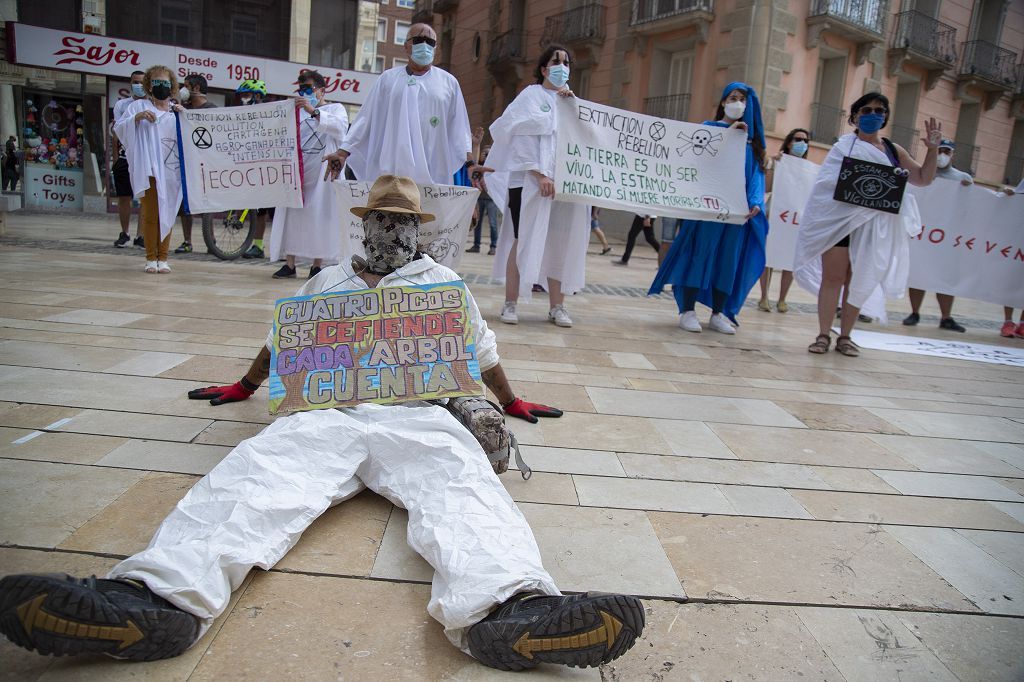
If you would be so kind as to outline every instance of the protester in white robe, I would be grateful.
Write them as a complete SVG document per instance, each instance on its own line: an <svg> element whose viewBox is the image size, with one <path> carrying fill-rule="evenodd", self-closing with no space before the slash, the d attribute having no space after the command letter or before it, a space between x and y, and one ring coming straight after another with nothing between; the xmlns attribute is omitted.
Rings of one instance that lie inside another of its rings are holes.
<svg viewBox="0 0 1024 682"><path fill-rule="evenodd" d="M836 351L854 357L860 352L849 336L861 310L874 317L884 316L884 298L901 298L906 290L909 273L909 239L922 229L915 196L904 193L900 213L894 214L833 200L843 158L849 157L902 168L908 172L908 182L918 186L929 186L936 174L937 147L941 140L941 126L933 118L925 122L927 155L920 166L905 149L880 136L879 132L888 122L890 108L888 99L880 93L867 93L852 104L848 123L857 127L854 133L842 136L830 151L817 177L807 204L802 214L802 225L798 233L794 267L795 280L804 288L818 295L819 336L808 348L810 353L826 353L831 343L831 328L841 289L846 288Z"/></svg>
<svg viewBox="0 0 1024 682"><path fill-rule="evenodd" d="M146 98L134 100L123 108L120 116L114 125L114 132L125 150L134 197L140 201L140 218L146 251L145 271L150 274L171 272L167 262L170 236L182 199L176 117L174 113L185 110L179 105L171 103L170 96L179 89L173 71L164 66L150 66L142 80Z"/></svg>
<svg viewBox="0 0 1024 682"><path fill-rule="evenodd" d="M553 44L542 54L534 74L537 82L523 90L489 129L494 141L487 164L496 171L487 180L489 193L503 215L492 275L505 283L505 300L500 319L510 325L518 322L516 307L519 297L530 302L533 284L546 284L550 306L548 319L560 327L571 327L572 321L564 307L564 296L579 292L585 286L585 260L589 237L589 208L584 205L554 200L555 136L557 125L556 107L558 96L572 96L567 84L571 58L565 48Z"/></svg>
<svg viewBox="0 0 1024 682"><path fill-rule="evenodd" d="M298 123L303 165L302 184L303 208L277 208L273 219L270 243L270 261L275 262L283 256L287 263L272 275L275 279L296 277L296 258L312 260L309 277L315 276L325 263L336 263L352 256L351 250L342 253L342 248L348 248L350 240L342 240L342 225L348 222L342 215L340 199L335 190L323 176L323 162L325 154L336 148L348 128L348 114L343 104L324 104L325 80L317 71L303 71L299 77L299 95L295 100L299 113Z"/></svg>
<svg viewBox="0 0 1024 682"><path fill-rule="evenodd" d="M471 129L464 99L457 79L445 70L432 67L437 35L428 24L415 24L408 30L405 49L410 61L404 65L394 67L382 73L370 91L355 120L335 152L327 158L333 162L329 172L333 178L337 178L345 161L359 180L371 182L381 175L396 174L411 177L419 184L453 184L453 175L468 161L473 161Z"/></svg>

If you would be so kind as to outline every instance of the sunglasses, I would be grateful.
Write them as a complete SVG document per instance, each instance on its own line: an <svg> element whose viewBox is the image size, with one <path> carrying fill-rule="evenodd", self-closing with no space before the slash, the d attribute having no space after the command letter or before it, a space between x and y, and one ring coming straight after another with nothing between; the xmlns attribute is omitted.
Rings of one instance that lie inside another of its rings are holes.
<svg viewBox="0 0 1024 682"><path fill-rule="evenodd" d="M432 47L436 47L436 40L427 36L416 36L411 39L412 44L420 44L425 43Z"/></svg>
<svg viewBox="0 0 1024 682"><path fill-rule="evenodd" d="M314 90L313 86L307 85L301 85L297 91L297 94L302 95L308 95L313 94Z"/></svg>
<svg viewBox="0 0 1024 682"><path fill-rule="evenodd" d="M885 107L869 107L865 106L860 109L859 113L862 115L868 115L872 114L885 115L889 112Z"/></svg>

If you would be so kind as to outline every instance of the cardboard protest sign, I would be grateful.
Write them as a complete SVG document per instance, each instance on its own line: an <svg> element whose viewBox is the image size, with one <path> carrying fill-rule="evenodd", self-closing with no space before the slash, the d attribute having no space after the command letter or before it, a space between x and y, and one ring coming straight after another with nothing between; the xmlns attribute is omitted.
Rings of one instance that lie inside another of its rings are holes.
<svg viewBox="0 0 1024 682"><path fill-rule="evenodd" d="M349 407L366 402L381 404L483 394L479 364L476 359L475 336L464 282L456 281L443 283L367 289L280 299L275 306L270 383L270 410L271 414L337 407Z"/></svg>
<svg viewBox="0 0 1024 682"><path fill-rule="evenodd" d="M190 110L177 114L178 138L184 207L187 213L200 213L271 206L299 208L303 206L301 173L302 163L297 131L297 111L293 102L289 100L249 106Z"/></svg>
<svg viewBox="0 0 1024 682"><path fill-rule="evenodd" d="M801 216L808 199L820 166L810 161L791 155L784 155L775 164L772 196L768 207L769 229L766 246L766 267L793 271L797 232L800 226Z"/></svg>
<svg viewBox="0 0 1024 682"><path fill-rule="evenodd" d="M421 193L420 200L422 212L436 215L435 221L421 224L419 231L419 250L431 256L435 261L453 269L457 268L460 263L474 208L479 196L479 190L469 187L445 185L418 185ZM353 255L366 256L362 245L363 235L362 220L351 213L351 208L365 206L372 182L338 180L333 183L340 199L342 216L346 219L343 225L341 261L346 261Z"/></svg>
<svg viewBox="0 0 1024 682"><path fill-rule="evenodd" d="M904 169L847 156L843 159L833 199L846 203L894 214L898 214L902 205L903 197L907 184L908 172Z"/></svg>
<svg viewBox="0 0 1024 682"><path fill-rule="evenodd" d="M647 214L741 224L748 211L745 188L746 132L658 118L573 98L557 98L558 125L556 138L555 199Z"/></svg>

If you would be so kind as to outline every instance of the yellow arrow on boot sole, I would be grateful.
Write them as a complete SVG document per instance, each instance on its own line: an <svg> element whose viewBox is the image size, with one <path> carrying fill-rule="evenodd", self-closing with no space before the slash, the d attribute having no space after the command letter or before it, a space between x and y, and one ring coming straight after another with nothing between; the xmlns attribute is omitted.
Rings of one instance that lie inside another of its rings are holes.
<svg viewBox="0 0 1024 682"><path fill-rule="evenodd" d="M128 620L125 627L103 626L79 622L57 617L42 610L42 605L49 594L44 593L17 607L17 612L26 633L31 633L34 628L56 635L79 638L111 640L120 642L118 649L122 650L142 639L144 635L132 620Z"/></svg>
<svg viewBox="0 0 1024 682"><path fill-rule="evenodd" d="M605 644L610 651L622 627L622 622L604 611L599 611L602 618L603 624L587 632L568 636L544 638L530 638L530 632L525 632L513 646L513 650L527 658L533 660L533 652L539 652L588 648L600 644Z"/></svg>

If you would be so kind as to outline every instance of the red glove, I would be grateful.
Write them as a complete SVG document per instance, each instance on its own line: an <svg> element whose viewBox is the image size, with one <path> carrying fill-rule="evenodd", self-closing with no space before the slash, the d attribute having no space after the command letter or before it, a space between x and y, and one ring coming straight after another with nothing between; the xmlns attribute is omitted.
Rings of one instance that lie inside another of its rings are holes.
<svg viewBox="0 0 1024 682"><path fill-rule="evenodd" d="M241 382L237 382L228 386L211 386L193 390L188 392L188 398L199 400L209 399L211 405L217 406L226 403L244 401L253 395L254 391L250 390L243 386Z"/></svg>
<svg viewBox="0 0 1024 682"><path fill-rule="evenodd" d="M556 408L540 404L523 401L522 399L517 398L503 408L507 415L517 417L525 420L531 423L535 423L538 421L537 417L559 417L563 415L562 411Z"/></svg>

